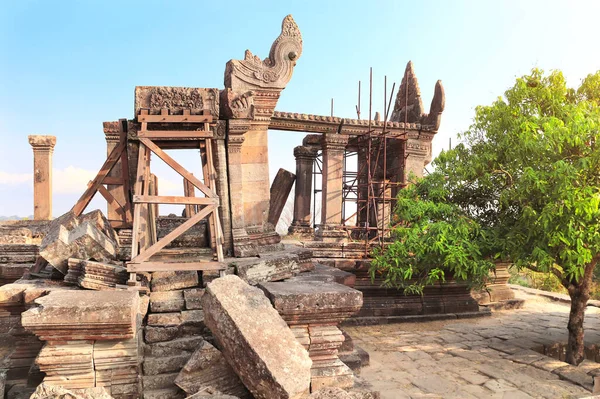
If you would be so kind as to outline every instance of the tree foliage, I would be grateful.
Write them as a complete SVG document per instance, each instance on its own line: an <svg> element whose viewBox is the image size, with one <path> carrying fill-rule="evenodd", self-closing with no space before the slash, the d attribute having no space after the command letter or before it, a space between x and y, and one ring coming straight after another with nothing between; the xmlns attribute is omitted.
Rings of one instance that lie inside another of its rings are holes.
<svg viewBox="0 0 600 399"><path fill-rule="evenodd" d="M397 240L389 248L376 254L372 273L384 273L387 282L404 288L410 276L419 276L423 284L435 283L437 275L450 272L461 278L479 280L485 268L482 259L507 258L517 266L555 274L572 297L571 317L569 322L571 363L578 364L583 358L583 312L589 296L589 287L594 269L600 256L600 71L585 78L578 89L568 89L564 76L558 71L547 74L535 68L530 74L517 79L515 85L491 105L477 107L473 125L461 135L462 143L452 150L444 152L434 161L435 171L400 195L396 216L404 223L394 232ZM457 248L440 250L440 244L451 243ZM572 340L579 333L581 345ZM453 225L443 229L444 222ZM436 271L432 278L428 270Z"/></svg>

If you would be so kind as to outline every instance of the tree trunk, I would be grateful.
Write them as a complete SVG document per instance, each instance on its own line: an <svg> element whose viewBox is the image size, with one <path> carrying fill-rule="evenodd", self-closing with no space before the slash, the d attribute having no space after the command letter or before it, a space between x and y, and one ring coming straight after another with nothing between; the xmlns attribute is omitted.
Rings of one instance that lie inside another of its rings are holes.
<svg viewBox="0 0 600 399"><path fill-rule="evenodd" d="M590 288L593 276L593 271L596 264L595 261L586 266L583 276L579 282L572 282L567 286L571 301L571 306L568 324L568 332L569 332L566 356L566 362L576 366L580 364L584 359L584 331L583 327L585 312L590 293Z"/></svg>

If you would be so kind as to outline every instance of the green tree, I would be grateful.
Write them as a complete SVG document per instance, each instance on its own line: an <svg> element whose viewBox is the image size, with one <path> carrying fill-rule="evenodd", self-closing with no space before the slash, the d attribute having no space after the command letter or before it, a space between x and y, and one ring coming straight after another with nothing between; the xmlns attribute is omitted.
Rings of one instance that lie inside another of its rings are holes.
<svg viewBox="0 0 600 399"><path fill-rule="evenodd" d="M598 140L600 133L600 71L585 78L577 90L568 88L562 72L556 71L547 75L535 68L530 74L517 79L515 85L491 105L477 108L473 125L461 136L464 142L451 151L443 152L435 161L436 171L419 182L412 191L420 192L421 199L430 197L439 205L440 201L455 207L455 214L473 222L472 244L479 252L471 250L469 262L457 266L449 251L436 261L442 270L464 271L459 276L468 279L480 279L480 269L465 266L483 259L501 258L511 260L517 267L556 274L572 299L568 328L567 362L577 365L584 359L583 322L595 267L600 259L600 152ZM418 253L410 249L406 252L398 251L398 246L408 248L409 241L400 233L396 242L376 257L372 271L385 274L389 283L401 286L407 285L406 275L398 272L391 251L410 257ZM407 218L408 225L421 230L430 223L439 223L435 217L426 214L427 220L416 224ZM423 239L421 252L438 251L429 241ZM406 212L400 204L397 215L401 218ZM443 195L431 196L432 190ZM419 271L429 267L421 264ZM399 261L401 270L405 261Z"/></svg>

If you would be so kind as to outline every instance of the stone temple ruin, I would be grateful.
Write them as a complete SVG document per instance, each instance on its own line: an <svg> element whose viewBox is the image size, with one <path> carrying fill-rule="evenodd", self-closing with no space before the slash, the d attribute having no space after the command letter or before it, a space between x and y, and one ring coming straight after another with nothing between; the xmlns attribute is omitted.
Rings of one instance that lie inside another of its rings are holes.
<svg viewBox="0 0 600 399"><path fill-rule="evenodd" d="M51 158L56 139L50 136L29 136L34 152L34 196L36 220L7 222L0 225L0 329L9 344L1 367L7 398L26 398L37 388L36 395L82 388L91 397L138 398L218 397L302 398L325 388L353 388L356 374L369 355L354 345L340 324L372 324L436 314L470 317L479 314L479 304L512 299L502 268L487 291L473 295L466 286L452 281L427 289L423 296L407 296L368 277L369 253L374 246L386 244L395 196L407 183L410 173L420 177L431 158L431 143L439 127L444 106L444 89L438 80L429 113L425 113L412 64L408 64L391 112L391 100L383 118L353 119L275 111L276 105L302 54L302 34L290 15L264 61L247 50L243 60L230 60L225 67L225 88L135 87L134 119L103 122L108 158L70 212L52 220ZM308 133L295 151L296 173L280 170L271 186L269 175L268 129ZM159 158L184 178L184 196L163 196L151 168L153 158ZM197 178L166 152L175 149L199 150L203 175ZM294 205L290 235L284 239L274 230L295 182ZM159 216L157 204L185 205L183 216ZM108 213L84 211L98 192L108 202ZM371 392L355 392L352 397L377 397ZM320 193L320 220L315 221L317 197ZM356 157L355 171L350 168L349 158Z"/></svg>

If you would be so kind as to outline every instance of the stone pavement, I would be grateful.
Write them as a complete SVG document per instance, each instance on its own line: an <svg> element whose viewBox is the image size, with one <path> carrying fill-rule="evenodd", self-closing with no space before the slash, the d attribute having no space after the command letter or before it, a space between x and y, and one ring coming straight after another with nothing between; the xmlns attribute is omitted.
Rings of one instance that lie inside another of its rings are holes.
<svg viewBox="0 0 600 399"><path fill-rule="evenodd" d="M517 297L526 299L523 309L494 312L491 317L475 319L380 325L376 326L353 326L344 328L353 338L356 345L360 346L370 354L370 365L362 369L358 383L381 392L382 399L425 398L508 398L512 399L531 398L580 398L592 396L593 373L600 372L600 364L586 360L577 368L543 355L533 350L567 340L568 305L549 301L542 297L516 292ZM600 308L588 307L585 320L586 345L600 344Z"/></svg>

